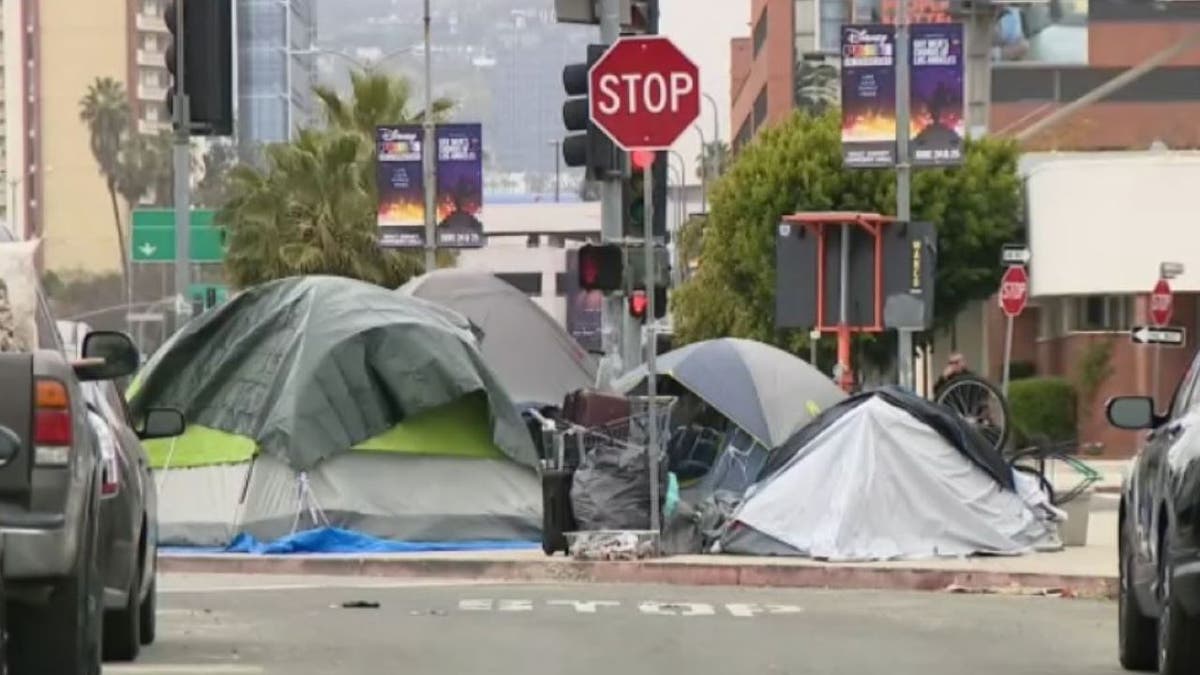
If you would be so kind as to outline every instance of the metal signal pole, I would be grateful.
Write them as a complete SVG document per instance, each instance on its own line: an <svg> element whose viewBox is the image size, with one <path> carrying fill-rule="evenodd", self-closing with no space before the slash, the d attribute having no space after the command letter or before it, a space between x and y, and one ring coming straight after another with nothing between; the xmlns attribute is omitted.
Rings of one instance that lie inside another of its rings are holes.
<svg viewBox="0 0 1200 675"><path fill-rule="evenodd" d="M183 0L175 0L176 33L182 41L176 46L176 74L175 79L176 93L173 101L174 119L173 152L175 228L175 282L177 329L190 318L192 309L190 300L186 297L191 283L190 238L190 119L189 100L185 87L185 64L186 44L182 43L186 34L184 24Z"/></svg>
<svg viewBox="0 0 1200 675"><path fill-rule="evenodd" d="M897 219L906 223L911 220L911 161L909 145L911 110L910 92L911 64L911 35L909 19L909 0L899 0L897 13L896 48L896 137L897 159L896 167L897 193ZM898 331L898 384L904 389L914 389L913 350L913 331L901 327Z"/></svg>
<svg viewBox="0 0 1200 675"><path fill-rule="evenodd" d="M423 123L423 180L425 203L425 271L430 272L436 269L436 251L437 247L436 230L436 137L433 109L431 30L431 13L430 0L424 0L424 71L425 107Z"/></svg>

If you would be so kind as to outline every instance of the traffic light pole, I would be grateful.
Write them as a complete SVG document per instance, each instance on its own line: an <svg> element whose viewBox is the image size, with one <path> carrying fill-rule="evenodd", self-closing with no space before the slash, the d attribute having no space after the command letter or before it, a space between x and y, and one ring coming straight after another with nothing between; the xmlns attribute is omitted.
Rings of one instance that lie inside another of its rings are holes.
<svg viewBox="0 0 1200 675"><path fill-rule="evenodd" d="M654 218L653 175L652 167L646 166L643 171L645 203L644 238L643 249L646 279L645 285L647 302L646 323L649 343L646 352L648 408L648 447L651 519L651 530L656 533L661 532L661 517L659 505L659 460L657 405L656 359L657 346L656 323L656 297L657 275L655 271L655 255L653 227Z"/></svg>
<svg viewBox="0 0 1200 675"><path fill-rule="evenodd" d="M911 32L909 18L909 0L899 0L897 12L896 41L896 115L897 125L896 146L897 150L896 179L897 219L905 224L911 220L911 176L912 168L909 148L910 122ZM901 327L898 331L898 357L897 366L899 387L914 390L913 345L913 331Z"/></svg>
<svg viewBox="0 0 1200 675"><path fill-rule="evenodd" d="M620 353L627 350L625 340L634 325L632 320L624 310L623 300L620 295L608 294L605 299L602 311L602 341L608 367L601 372L614 379L634 365L627 354L623 360ZM600 184L601 207L601 242L610 243L620 242L622 236L622 225L621 218L622 206L620 178L606 177ZM620 0L598 0L600 24L600 43L612 44L620 37ZM604 381L597 383L602 387L608 386L609 382Z"/></svg>
<svg viewBox="0 0 1200 675"><path fill-rule="evenodd" d="M177 299L177 330L191 315L191 302L186 296L191 283L190 238L190 128L191 118L185 84L185 45L181 43L175 47L176 67L175 95L173 103L174 120L173 153L175 228L175 292ZM186 35L184 28L183 0L175 0L176 34L180 36Z"/></svg>
<svg viewBox="0 0 1200 675"><path fill-rule="evenodd" d="M435 122L433 117L432 73L431 50L431 13L430 0L424 0L424 70L425 108L423 119L423 139L422 146L424 199L425 203L425 253L424 257L426 273L434 271L436 267L436 251L437 247L436 228L436 155Z"/></svg>

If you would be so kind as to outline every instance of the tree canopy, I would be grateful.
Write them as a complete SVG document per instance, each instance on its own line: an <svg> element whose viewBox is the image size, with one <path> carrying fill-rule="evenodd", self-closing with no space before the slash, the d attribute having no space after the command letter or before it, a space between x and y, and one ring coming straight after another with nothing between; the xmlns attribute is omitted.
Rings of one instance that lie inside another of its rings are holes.
<svg viewBox="0 0 1200 675"><path fill-rule="evenodd" d="M777 331L774 326L775 270L775 231L781 216L799 211L858 211L895 214L895 172L844 168L840 148L840 114L830 111L816 118L800 111L781 124L765 129L754 141L744 147L712 190L709 213L703 224L699 269L671 298L676 336L686 342L727 335L758 339L798 352L807 347L807 337L802 331ZM1001 276L998 263L1001 246L1017 236L1020 225L1020 183L1017 173L1018 149L1010 142L988 139L968 143L961 167L917 170L912 183L912 218L935 223L938 229L939 251L934 313L938 326L946 326L972 301L990 296Z"/></svg>
<svg viewBox="0 0 1200 675"><path fill-rule="evenodd" d="M406 80L370 70L353 74L349 99L320 86L315 91L324 109L327 126L301 130L293 141L267 146L261 166L243 163L228 172L229 182L216 222L225 228L227 251L225 266L230 282L239 288L283 277L306 274L326 274L351 277L394 288L424 270L419 252L381 250L377 244L375 152L375 128L380 125L420 123L424 112L412 112L411 87ZM441 98L433 104L439 121L451 112L453 104ZM452 259L450 253L440 253L441 259Z"/></svg>

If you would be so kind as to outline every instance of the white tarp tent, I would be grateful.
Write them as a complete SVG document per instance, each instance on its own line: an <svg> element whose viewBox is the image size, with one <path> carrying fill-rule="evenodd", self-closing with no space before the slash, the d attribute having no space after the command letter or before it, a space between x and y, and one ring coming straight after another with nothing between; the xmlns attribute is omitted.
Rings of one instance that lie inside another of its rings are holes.
<svg viewBox="0 0 1200 675"><path fill-rule="evenodd" d="M1054 518L1059 516L1036 487L1029 491L1018 473L1008 488L921 416L925 411L901 396L864 395L848 401L813 425L828 425L804 437L788 461L751 488L733 517L720 545L724 551L736 553L794 555L833 560L877 560L969 555L978 553L1017 554L1037 549L1062 548Z"/></svg>

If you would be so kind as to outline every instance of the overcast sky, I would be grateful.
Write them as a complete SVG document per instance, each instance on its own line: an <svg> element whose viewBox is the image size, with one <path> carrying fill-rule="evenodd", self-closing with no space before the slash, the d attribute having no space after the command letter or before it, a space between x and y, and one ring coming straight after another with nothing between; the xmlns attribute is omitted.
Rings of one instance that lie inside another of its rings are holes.
<svg viewBox="0 0 1200 675"><path fill-rule="evenodd" d="M719 109L721 138L729 143L731 137L729 114L729 79L730 63L729 44L732 37L749 35L750 0L661 0L661 17L660 32L670 37L696 62L700 69L702 90L716 98ZM700 138L692 129L678 141L675 147L688 162L688 184L696 182L694 162L700 151ZM702 114L700 122L707 140L711 142L714 128L712 105L702 100Z"/></svg>

